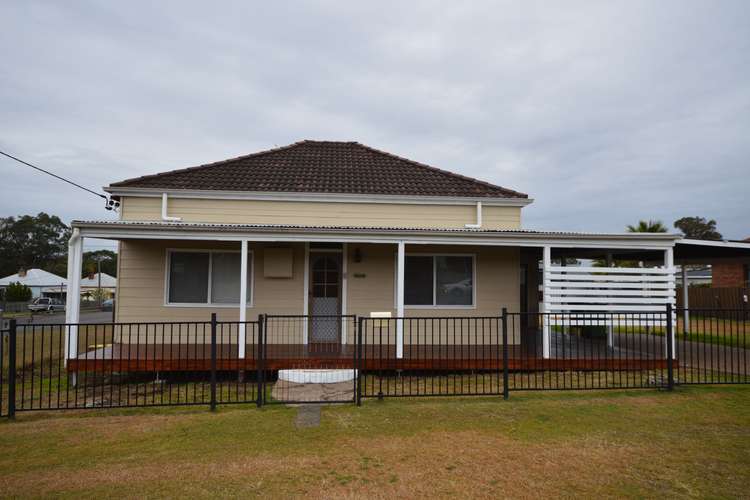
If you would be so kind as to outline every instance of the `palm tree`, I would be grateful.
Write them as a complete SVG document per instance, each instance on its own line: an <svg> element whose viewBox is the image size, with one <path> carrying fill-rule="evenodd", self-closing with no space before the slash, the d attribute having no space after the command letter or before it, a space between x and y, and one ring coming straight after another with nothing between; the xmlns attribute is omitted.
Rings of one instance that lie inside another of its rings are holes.
<svg viewBox="0 0 750 500"><path fill-rule="evenodd" d="M633 233L666 233L668 230L661 220L640 220L637 225L627 225L627 231ZM642 264L637 261L618 261L612 263L616 267L638 267ZM606 260L602 258L594 259L593 264L596 267L606 267L608 264Z"/></svg>
<svg viewBox="0 0 750 500"><path fill-rule="evenodd" d="M627 227L627 232L640 233L664 233L668 232L668 230L661 220L647 220L649 221L640 220L637 226L629 225Z"/></svg>

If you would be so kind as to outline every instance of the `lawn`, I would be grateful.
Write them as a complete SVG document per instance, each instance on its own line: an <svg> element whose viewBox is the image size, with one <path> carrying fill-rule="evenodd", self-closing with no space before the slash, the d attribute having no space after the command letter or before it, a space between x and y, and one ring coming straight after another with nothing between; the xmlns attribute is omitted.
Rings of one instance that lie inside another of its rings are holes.
<svg viewBox="0 0 750 500"><path fill-rule="evenodd" d="M14 422L0 422L0 491L5 496L128 497L305 496L316 497L535 496L642 496L744 497L750 480L750 387L695 387L669 393L654 391L514 394L507 403L498 398L367 401L361 409L353 406L323 407L320 427L296 428L297 407L222 407L215 415L203 408L150 409L23 414Z"/></svg>
<svg viewBox="0 0 750 500"><path fill-rule="evenodd" d="M704 317L693 314L690 319L688 333L685 332L682 314L677 317L675 332L678 342L688 341L742 348L750 348L750 321L741 321L733 319ZM659 326L655 327L633 326L626 321L624 325L615 327L614 332L622 334L649 334L661 336L665 334L666 328Z"/></svg>

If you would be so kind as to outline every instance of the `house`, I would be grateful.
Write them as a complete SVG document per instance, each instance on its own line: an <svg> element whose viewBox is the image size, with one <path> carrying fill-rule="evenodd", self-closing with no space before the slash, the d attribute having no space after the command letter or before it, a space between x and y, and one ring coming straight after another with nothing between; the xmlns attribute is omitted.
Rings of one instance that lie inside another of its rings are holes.
<svg viewBox="0 0 750 500"><path fill-rule="evenodd" d="M750 265L742 262L722 262L716 263L712 266L712 286L717 288L734 287L750 287ZM742 243L750 243L750 238L746 238Z"/></svg>
<svg viewBox="0 0 750 500"><path fill-rule="evenodd" d="M103 294L102 299L114 298L117 286L117 279L114 277L106 273L92 273L81 279L80 284L80 288L82 297L88 298L93 301L97 290L101 289Z"/></svg>
<svg viewBox="0 0 750 500"><path fill-rule="evenodd" d="M689 263L723 252L749 252L750 244L706 246L663 233L580 233L523 229L523 210L534 201L525 193L446 171L354 142L306 141L226 160L112 183L104 189L121 202L118 221L74 221L69 256L69 280L73 290L80 290L81 248L85 237L119 240L118 278L115 319L118 323L204 322L213 311L220 321L237 323L229 342L244 360L248 341L247 321L266 315L299 319L292 331L270 330L266 343L281 346L350 346L356 341L354 331L340 325L346 316L399 318L386 339L398 359L407 358L413 335L433 335L453 344L477 345L482 342L478 329L458 318L497 318L502 310L549 313L580 311L622 312L633 311L663 312L667 304L674 303L676 259ZM554 357L553 315L540 331L534 320L513 324L508 342L516 345L540 335L540 357ZM643 260L651 263L648 269L565 267L566 257ZM401 318L442 318L430 332L410 329ZM67 322L78 323L78 305L68 302ZM205 342L198 332L190 329L186 342ZM334 316L337 321L307 320ZM618 321L612 313L606 321Z"/></svg>
<svg viewBox="0 0 750 500"><path fill-rule="evenodd" d="M91 301L95 300L97 290L102 289L102 299L106 300L115 296L117 284L117 279L105 273L101 273L101 280L98 273L92 273L80 279L80 294L83 301ZM65 299L67 292L67 279L65 284L54 287L45 287L41 289L42 295L46 297L53 297Z"/></svg>
<svg viewBox="0 0 750 500"><path fill-rule="evenodd" d="M41 269L34 268L27 270L20 269L18 273L0 279L0 288L5 288L12 283L20 283L30 288L32 292L32 298L45 297L63 297L67 283L67 279Z"/></svg>

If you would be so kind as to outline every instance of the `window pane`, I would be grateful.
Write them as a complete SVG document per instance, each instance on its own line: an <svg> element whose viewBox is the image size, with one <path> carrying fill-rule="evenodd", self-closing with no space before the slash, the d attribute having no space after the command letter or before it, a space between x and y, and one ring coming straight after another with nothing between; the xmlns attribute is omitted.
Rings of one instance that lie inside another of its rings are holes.
<svg viewBox="0 0 750 500"><path fill-rule="evenodd" d="M207 298L209 253L185 252L175 252L170 255L169 303L207 303Z"/></svg>
<svg viewBox="0 0 750 500"><path fill-rule="evenodd" d="M240 253L212 253L211 284L211 303L220 303L239 304L240 288Z"/></svg>
<svg viewBox="0 0 750 500"><path fill-rule="evenodd" d="M433 305L433 257L429 256L407 256L405 260L405 268L404 295L406 305Z"/></svg>
<svg viewBox="0 0 750 500"><path fill-rule="evenodd" d="M472 305L473 289L472 257L437 256L436 259L436 271L437 277L436 300L438 305Z"/></svg>

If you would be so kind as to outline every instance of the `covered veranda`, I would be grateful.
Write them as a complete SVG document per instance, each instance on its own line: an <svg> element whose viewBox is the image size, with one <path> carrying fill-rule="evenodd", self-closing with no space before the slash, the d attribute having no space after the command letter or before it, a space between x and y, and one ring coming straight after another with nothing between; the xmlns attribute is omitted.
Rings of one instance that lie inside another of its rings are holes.
<svg viewBox="0 0 750 500"><path fill-rule="evenodd" d="M390 324L388 342L367 341L361 358L392 362L394 369L418 369L426 364L452 369L457 366L493 369L499 358L501 342L497 336L483 340L429 343L411 335L411 319L438 316L441 321L486 318L498 319L503 308L519 315L508 340L510 355L521 369L533 359L541 360L534 367L560 366L560 346L566 347L566 361L576 349L592 351L595 341L567 335L556 321L572 312L597 311L607 315L598 319L612 328L600 358L611 365L619 359L634 361L654 358L653 354L639 356L630 349L617 349L617 313L647 312L662 313L666 304L674 302L674 246L677 236L662 234L589 234L469 229L464 230L318 227L157 222L75 222L70 245L68 276L73 297L80 286L82 247L85 237L146 242L180 241L186 244L217 242L240 251L240 276L245 276L253 263L248 257L247 247L256 243L304 245L304 282L291 300L292 314L299 317L294 340L264 345L267 360L275 360L266 368L317 363L321 365L353 363L356 346L355 329L345 328L336 344L314 344L307 336L310 318L316 317L309 304L309 249L334 244L349 252L362 245L378 245L389 250L393 266L380 271L392 285L393 307L376 304L355 311L346 291L353 284L344 258L342 265L340 321L353 314L369 318L377 313L388 313ZM405 256L415 248L463 247L513 249L517 256L507 280L515 285L514 297L484 297L492 303L492 311L477 311L477 307L444 311L437 309L410 309L405 300ZM180 341L179 347L165 340L146 349L123 342L123 336L113 337L111 344L93 349L82 345L78 335L79 305L69 301L66 318L71 333L66 338L66 357L69 369L85 369L91 363L110 363L129 370L148 359L165 370L179 370L181 365L173 360L192 359L191 366L197 370L207 366L208 358L199 354L206 342ZM257 314L273 314L256 306L255 311L235 305L231 339L219 349L229 368L253 369ZM565 267L565 257L582 253L608 256L643 254L660 261L656 267L625 272L613 266L595 267ZM251 291L246 280L240 279L240 304L246 304ZM208 321L212 308L199 309L203 323ZM128 319L128 324L159 323L155 321ZM117 317L114 329L122 328L123 322ZM541 283L536 271L541 262ZM217 310L226 312L232 308L228 306Z"/></svg>

